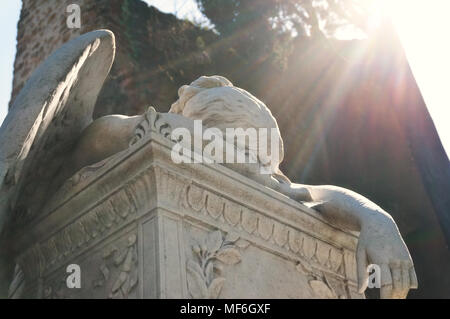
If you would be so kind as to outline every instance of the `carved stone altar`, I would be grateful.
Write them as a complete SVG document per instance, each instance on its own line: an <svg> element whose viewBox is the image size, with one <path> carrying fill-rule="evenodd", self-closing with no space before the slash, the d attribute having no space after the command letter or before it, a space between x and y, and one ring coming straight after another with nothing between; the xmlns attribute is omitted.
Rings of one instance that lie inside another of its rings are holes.
<svg viewBox="0 0 450 319"><path fill-rule="evenodd" d="M355 253L358 236L332 226L315 211L218 164L175 164L169 157L174 142L169 139L170 128L158 121L158 113L151 111L151 116L139 126L130 148L92 166L84 168L66 183L46 206L41 219L14 236L14 251L24 251L17 260L21 270L17 272L11 297L40 298L295 298L360 298L365 296L357 293ZM66 267L70 264L79 264L81 269L81 289L66 287Z"/></svg>
<svg viewBox="0 0 450 319"><path fill-rule="evenodd" d="M168 113L157 113L152 107L144 114L134 116L112 115L92 120L92 114L98 94L114 60L115 48L114 36L109 30L99 30L85 34L56 50L34 73L18 96L0 129L0 256L0 298L316 298L360 298L369 284L369 265L378 266L376 276L381 298L405 298L410 290L419 287L413 261L393 218L380 207L355 191L332 185L304 185L291 182L279 169L284 153L282 139L277 123L266 104L222 76L203 76L178 90L179 97ZM269 141L260 133L246 145L244 128L271 132ZM214 131L219 146L212 152L202 128ZM174 159L173 154L183 147L183 160ZM229 161L228 157L238 151L243 158ZM232 139L222 137L230 129L236 129ZM220 160L220 153L226 154L227 161ZM270 155L263 150L270 144Z"/></svg>

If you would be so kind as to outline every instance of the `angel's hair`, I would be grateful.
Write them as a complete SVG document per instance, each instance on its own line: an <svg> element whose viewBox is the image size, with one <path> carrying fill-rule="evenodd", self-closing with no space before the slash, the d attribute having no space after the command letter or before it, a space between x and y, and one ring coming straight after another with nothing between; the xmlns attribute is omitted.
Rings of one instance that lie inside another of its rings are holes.
<svg viewBox="0 0 450 319"><path fill-rule="evenodd" d="M207 127L214 127L219 129L224 133L227 128L241 128L245 130L248 128L254 128L258 130L259 128L276 129L279 141L279 154L277 163L272 163L272 167L276 170L284 155L282 140L277 123L271 112L264 103L245 90L235 87L229 80L221 76L216 75L212 76L202 76L188 85L183 86L178 90L179 99L173 103L169 112L180 114L188 118L198 120L202 120L202 124Z"/></svg>

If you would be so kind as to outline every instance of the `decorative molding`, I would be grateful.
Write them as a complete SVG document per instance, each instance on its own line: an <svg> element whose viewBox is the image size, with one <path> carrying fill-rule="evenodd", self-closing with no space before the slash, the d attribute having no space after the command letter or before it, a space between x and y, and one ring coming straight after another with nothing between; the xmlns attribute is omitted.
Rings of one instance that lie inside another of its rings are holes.
<svg viewBox="0 0 450 319"><path fill-rule="evenodd" d="M97 289L101 287L110 287L109 292L105 293L105 297L117 299L124 299L128 298L130 293L136 289L138 280L137 234L130 234L127 239L119 243L119 249L116 245L112 245L105 249L102 256L102 261L100 268L100 274L97 279L92 281L92 286L87 289ZM78 292L77 288L74 290L67 288L67 274L63 272L63 274L58 276L46 283L41 285L44 287L38 295L44 299L59 299L74 298L73 292ZM37 281L42 283L42 278ZM82 289L84 288L82 283Z"/></svg>
<svg viewBox="0 0 450 319"><path fill-rule="evenodd" d="M187 263L187 279L188 289L191 296L196 299L214 299L218 298L226 279L221 276L222 272L222 264L229 265L235 265L241 261L241 254L239 249L244 249L248 247L250 243L242 239L235 233L229 233L224 237L220 229L210 233L200 242L191 246L197 260L189 259Z"/></svg>
<svg viewBox="0 0 450 319"><path fill-rule="evenodd" d="M65 192L71 191L70 190L70 189L87 179L91 176L96 174L98 170L105 166L111 159L117 156L117 154L114 155L94 164L85 167L81 169L77 172L63 184L62 188L64 188ZM64 195L58 192L59 197L64 197Z"/></svg>
<svg viewBox="0 0 450 319"><path fill-rule="evenodd" d="M186 210L195 215L207 216L237 230L242 231L295 255L301 259L340 276L346 276L344 261L344 251L304 232L270 218L256 211L204 188L191 180L168 171L160 166L154 167L157 183L158 193L166 195L161 197L170 198L170 205L175 205L179 209Z"/></svg>
<svg viewBox="0 0 450 319"><path fill-rule="evenodd" d="M136 207L127 190L123 189L118 191L92 209L90 211L42 242L35 244L24 253L18 257L17 261L26 276L24 277L32 280L41 276L51 267L61 265L79 251L91 245L96 240L100 240L106 237L111 230L118 228L131 219L130 216L136 214Z"/></svg>
<svg viewBox="0 0 450 319"><path fill-rule="evenodd" d="M148 202L148 196L150 188L154 190L155 181L159 201L166 201L166 205L175 205L177 209L189 212L193 216L198 215L207 216L225 226L247 234L294 255L299 259L315 267L348 279L354 280L346 270L348 262L344 265L344 250L331 245L321 240L292 227L270 218L259 212L204 188L191 180L168 170L160 166L152 166L144 172L127 183L124 189L118 191L84 215L42 243L35 245L22 255L19 262L27 278L36 278L52 266L57 266L75 253L95 240L100 240L106 236L109 230L115 229L121 225L129 219L129 215L134 214ZM28 267L28 265L39 265L39 267Z"/></svg>
<svg viewBox="0 0 450 319"><path fill-rule="evenodd" d="M166 138L170 139L171 135L171 126L167 122L163 121L161 115L156 111L154 107L150 106L147 111L144 115L144 119L139 123L135 130L134 136L131 140L129 145L132 146L142 139L150 132L155 132L161 135Z"/></svg>
<svg viewBox="0 0 450 319"><path fill-rule="evenodd" d="M347 248L343 248L315 237L314 231L306 231L273 216L258 205L245 203L200 184L176 168L168 167L166 163L152 162L125 180L119 188L93 207L85 207L86 211L82 215L54 233L48 234L19 257L18 262L28 282L34 285L39 278L46 278L71 260L86 252L90 256L92 251L87 251L133 221L140 223L139 217L147 218L147 214L156 207L165 209L180 215L184 219L219 229L211 233L201 243L193 244L194 258L183 264L187 271L187 285L190 295L195 298L216 298L220 296L225 280L220 271L222 266L236 264L241 260L240 243L252 244L283 257L288 260L302 263L297 269L306 275L310 286L315 295L323 297L343 298L348 297L355 285L354 252ZM92 281L92 287L108 287L109 291L104 295L113 298L125 298L136 289L138 280L137 275L131 268L136 267L137 257L130 263L125 256L137 254L135 238L132 245L122 249L109 248L105 254L98 278ZM145 136L158 120L156 111L149 110L145 124L141 125L140 137L136 142ZM51 286L50 296L58 297L60 288ZM227 233L225 238L220 231ZM51 214L58 214L57 209ZM121 261L114 265L116 259ZM93 169L93 174L99 170Z"/></svg>
<svg viewBox="0 0 450 319"><path fill-rule="evenodd" d="M316 298L334 299L338 298L340 299L344 299L348 298L348 296L344 282L342 280L338 280L336 277L314 267L306 263L299 261L296 266L296 269L307 278L310 287L314 294Z"/></svg>
<svg viewBox="0 0 450 319"><path fill-rule="evenodd" d="M65 276L59 277L52 283L46 285L42 292L42 299L68 299L69 297L67 293L69 288L67 288L66 278L66 274Z"/></svg>

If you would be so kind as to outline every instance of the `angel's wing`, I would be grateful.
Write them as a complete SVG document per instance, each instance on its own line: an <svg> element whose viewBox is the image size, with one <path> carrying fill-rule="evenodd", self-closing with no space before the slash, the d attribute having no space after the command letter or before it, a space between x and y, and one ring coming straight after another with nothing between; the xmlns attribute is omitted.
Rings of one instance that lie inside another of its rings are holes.
<svg viewBox="0 0 450 319"><path fill-rule="evenodd" d="M114 60L115 44L113 33L107 30L98 30L83 35L67 43L57 50L36 69L15 100L0 130L0 234L5 234L5 224L11 217L15 220L30 220L39 203L32 201L42 197L57 174L84 128L92 122L92 113L100 90Z"/></svg>

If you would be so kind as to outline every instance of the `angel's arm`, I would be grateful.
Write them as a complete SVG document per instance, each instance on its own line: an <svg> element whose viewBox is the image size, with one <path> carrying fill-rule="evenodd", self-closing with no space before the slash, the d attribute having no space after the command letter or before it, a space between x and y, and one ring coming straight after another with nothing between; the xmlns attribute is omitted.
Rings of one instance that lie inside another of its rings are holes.
<svg viewBox="0 0 450 319"><path fill-rule="evenodd" d="M363 293L367 286L368 278L367 265L376 264L381 268L381 298L405 298L409 290L418 286L417 279L410 254L392 217L385 211L377 205L361 195L344 188L326 185L322 186L316 186L297 184L272 178L268 186L316 210L334 225L343 229L360 232L356 255L359 291Z"/></svg>

